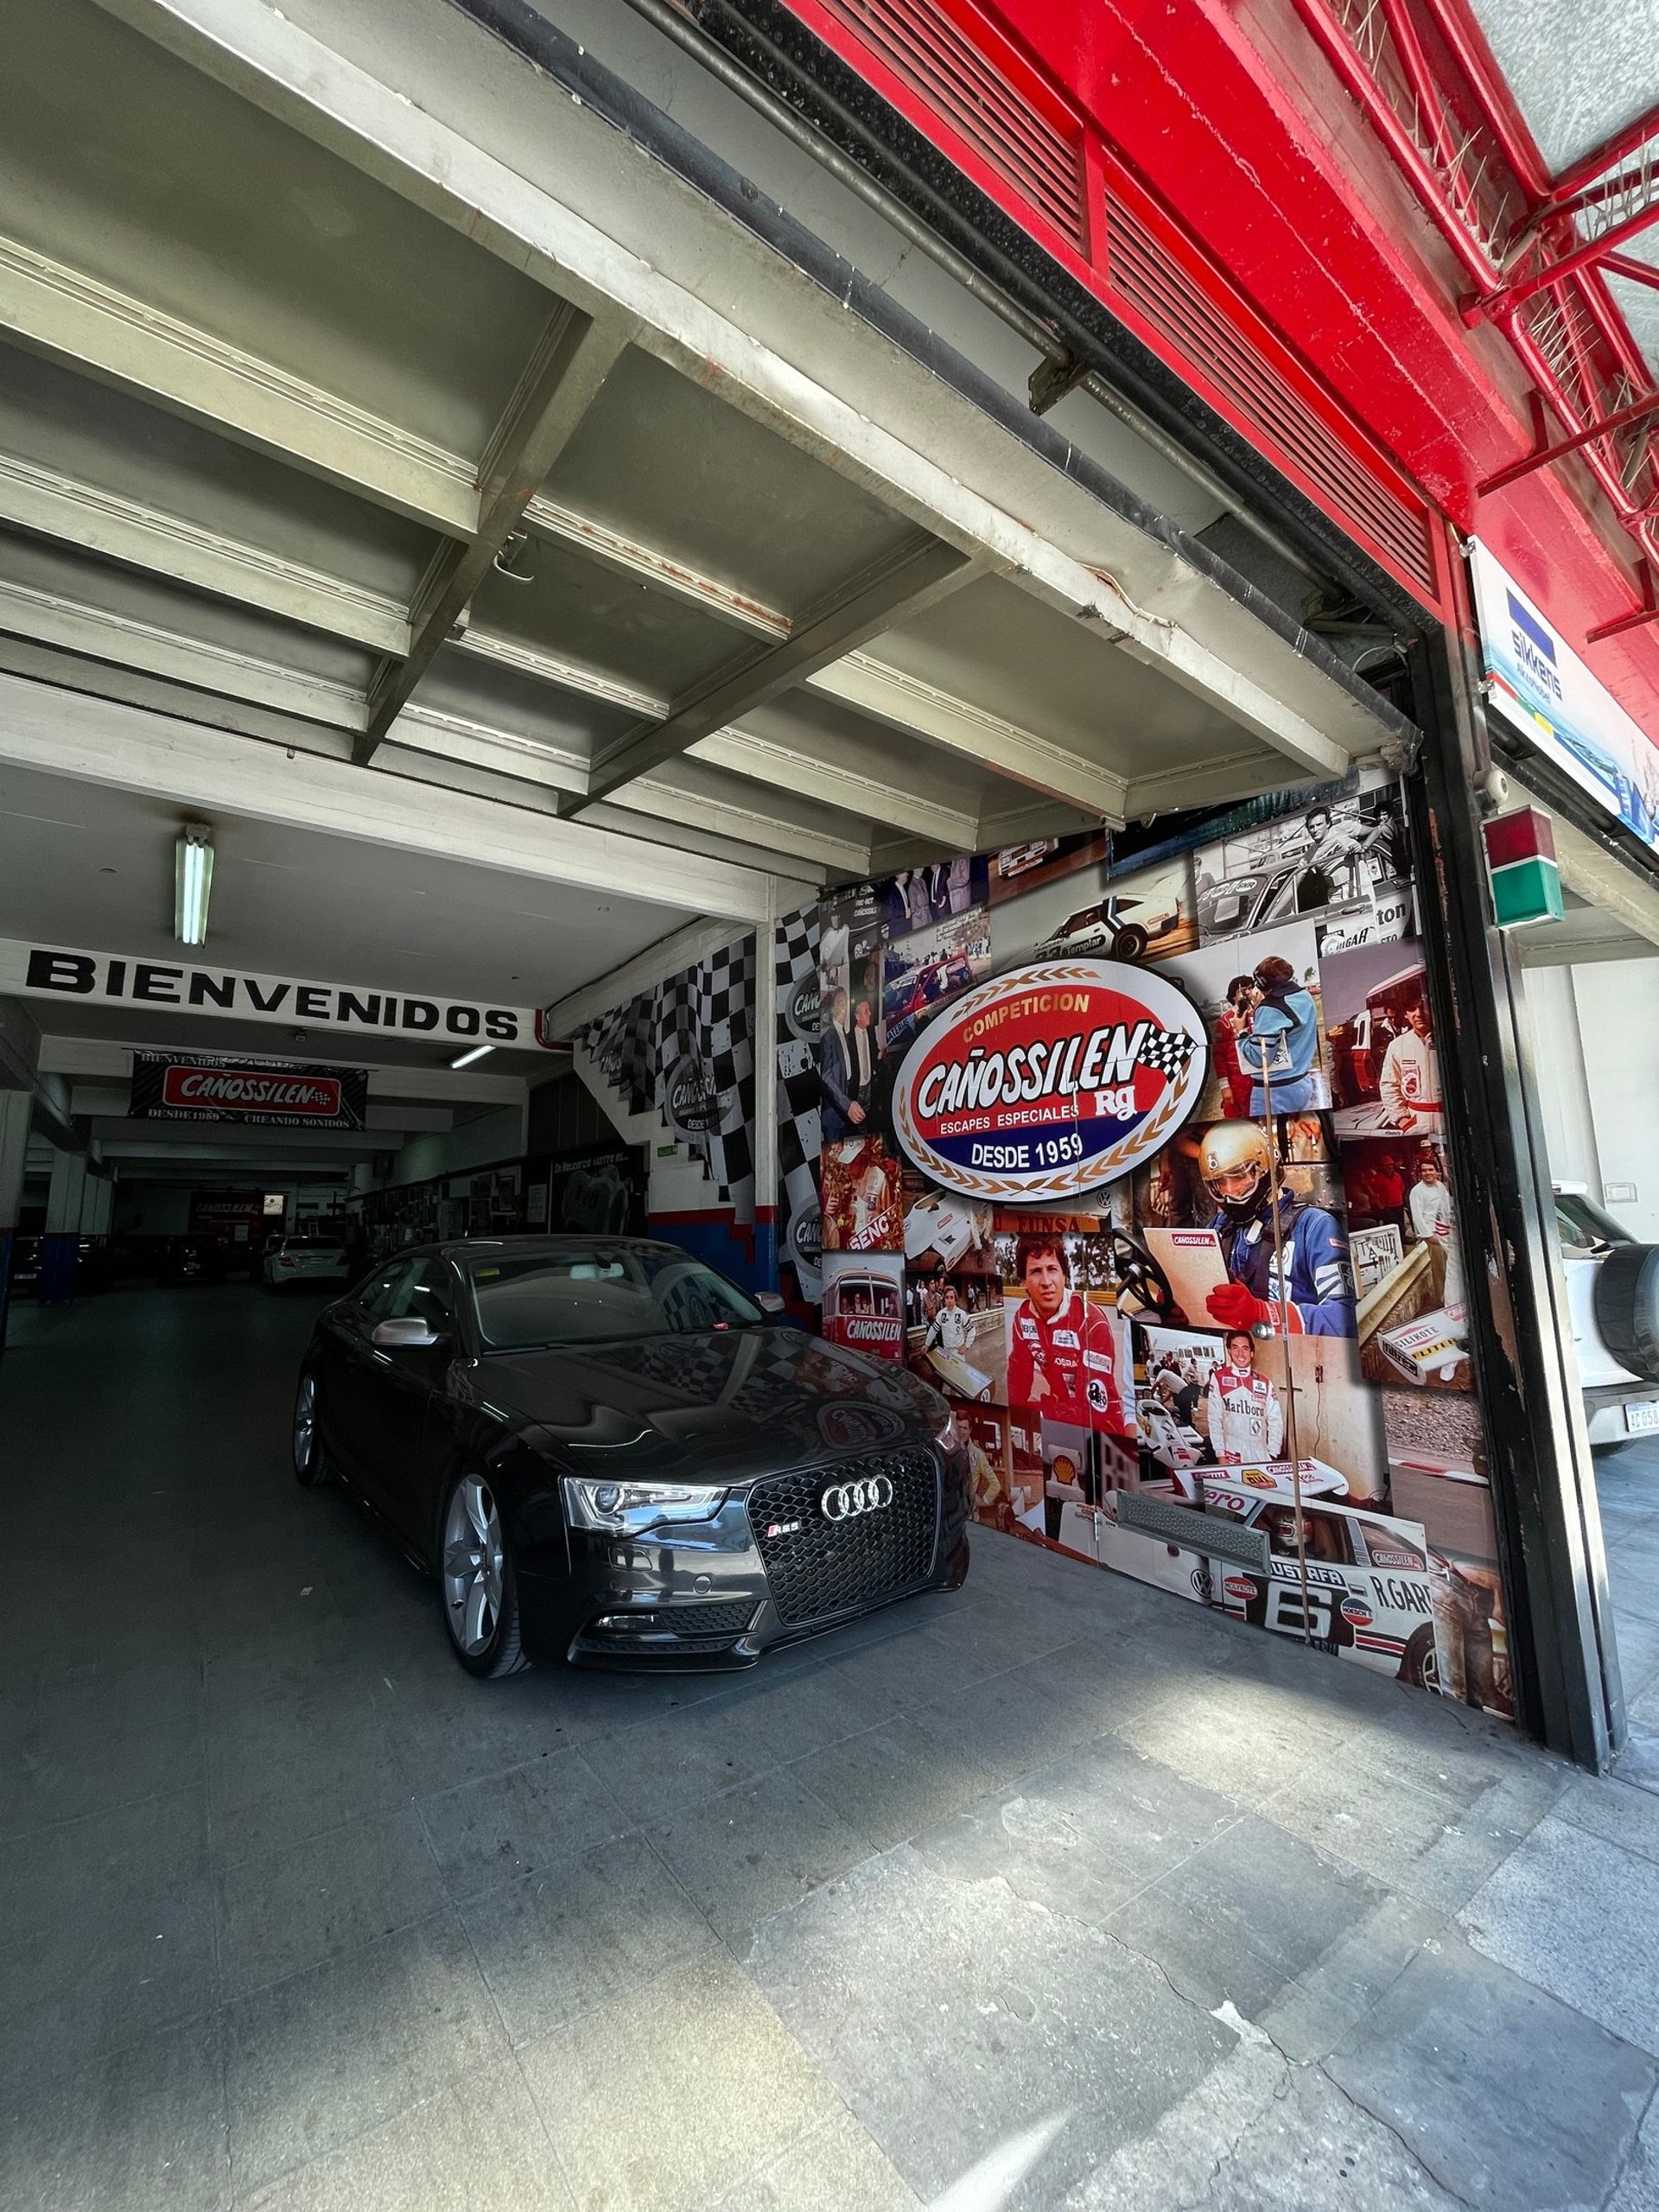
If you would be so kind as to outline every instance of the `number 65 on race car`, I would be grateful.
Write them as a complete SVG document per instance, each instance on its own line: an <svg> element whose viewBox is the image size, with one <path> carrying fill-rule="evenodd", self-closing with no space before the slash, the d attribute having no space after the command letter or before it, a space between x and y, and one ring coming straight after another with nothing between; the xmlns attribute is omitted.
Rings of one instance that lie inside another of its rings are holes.
<svg viewBox="0 0 1659 2212"><path fill-rule="evenodd" d="M1242 1525L1262 1528L1268 1538L1268 1574L1217 1559L1211 1561L1212 1603L1236 1617L1316 1646L1422 1688L1435 1688L1439 1680L1432 1595L1432 1556L1421 1525L1325 1502L1303 1506L1306 1573L1306 1608L1292 1503L1205 1478L1206 1508L1224 1512Z"/></svg>

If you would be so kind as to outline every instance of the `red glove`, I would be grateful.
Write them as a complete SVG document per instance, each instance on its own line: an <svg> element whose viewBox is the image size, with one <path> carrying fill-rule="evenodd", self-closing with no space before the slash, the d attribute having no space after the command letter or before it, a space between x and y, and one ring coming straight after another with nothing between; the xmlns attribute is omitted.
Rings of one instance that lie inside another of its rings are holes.
<svg viewBox="0 0 1659 2212"><path fill-rule="evenodd" d="M1230 1281L1209 1294L1205 1308L1212 1319L1227 1329L1251 1330L1257 1323L1273 1324L1276 1319L1275 1307L1257 1297L1243 1283Z"/></svg>
<svg viewBox="0 0 1659 2212"><path fill-rule="evenodd" d="M1258 1324L1265 1324L1272 1333L1301 1334L1305 1326L1300 1309L1293 1304L1281 1308L1278 1302L1261 1300L1243 1285L1231 1281L1209 1294L1205 1308L1212 1319L1224 1328L1254 1331Z"/></svg>

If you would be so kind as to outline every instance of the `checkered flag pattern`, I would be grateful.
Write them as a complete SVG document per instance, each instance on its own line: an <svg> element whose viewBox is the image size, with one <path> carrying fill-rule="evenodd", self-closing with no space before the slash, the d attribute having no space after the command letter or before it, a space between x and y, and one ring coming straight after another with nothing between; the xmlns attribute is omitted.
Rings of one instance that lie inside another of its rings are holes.
<svg viewBox="0 0 1659 2212"><path fill-rule="evenodd" d="M1150 1026L1137 1054L1138 1064L1158 1070L1172 1080L1181 1073L1197 1047L1197 1040L1185 1032L1173 1032Z"/></svg>
<svg viewBox="0 0 1659 2212"><path fill-rule="evenodd" d="M582 1030L581 1041L632 1115L648 1111L654 1103L652 1058L654 1035L654 998L645 994L594 1020Z"/></svg>
<svg viewBox="0 0 1659 2212"><path fill-rule="evenodd" d="M696 1061L695 1027L696 969L686 969L669 978L658 986L652 998L651 1100L671 1127L670 1091L673 1079L688 1058Z"/></svg>
<svg viewBox="0 0 1659 2212"><path fill-rule="evenodd" d="M752 934L715 954L689 973L694 982L694 1013L697 1055L720 1103L720 1124L704 1141L703 1157L709 1172L741 1223L753 1224L755 1202L753 1144L755 1076L753 1046L757 937Z"/></svg>
<svg viewBox="0 0 1659 2212"><path fill-rule="evenodd" d="M815 1045L794 1033L788 1018L804 986L817 986L822 909L816 903L783 918L773 927L773 973L778 1009L777 1069L776 1072L779 1160L778 1229L779 1255L789 1253L791 1224L817 1211L819 1204L818 1163L821 1147L820 1087ZM817 1287L801 1281L802 1295L815 1299Z"/></svg>
<svg viewBox="0 0 1659 2212"><path fill-rule="evenodd" d="M754 1216L753 1035L756 941L753 934L586 1025L581 1040L628 1110L635 1115L656 1109L671 1128L670 1093L676 1077L694 1070L699 1092L711 1095L718 1111L715 1126L705 1131L677 1131L716 1185L721 1204L729 1204L739 1224L752 1224Z"/></svg>

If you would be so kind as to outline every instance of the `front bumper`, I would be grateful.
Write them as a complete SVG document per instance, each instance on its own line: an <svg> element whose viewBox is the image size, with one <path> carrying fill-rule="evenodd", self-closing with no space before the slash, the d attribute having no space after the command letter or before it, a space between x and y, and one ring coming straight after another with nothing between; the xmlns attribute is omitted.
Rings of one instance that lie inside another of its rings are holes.
<svg viewBox="0 0 1659 2212"><path fill-rule="evenodd" d="M953 1589L965 1578L970 1499L966 1454L931 1452L934 1486L928 1531L897 1529L890 1552L874 1516L859 1536L865 1573L822 1575L807 1586L779 1560L777 1541L763 1554L766 1513L755 1527L750 1503L762 1488L810 1484L818 1491L846 1477L846 1469L829 1467L734 1491L710 1522L658 1530L636 1541L575 1529L568 1531L569 1567L542 1559L525 1561L518 1574L524 1647L533 1659L622 1669L718 1670L752 1666L766 1650L823 1634L875 1610L931 1589ZM832 1568L834 1533L817 1527L804 1532L807 1543L817 1540Z"/></svg>

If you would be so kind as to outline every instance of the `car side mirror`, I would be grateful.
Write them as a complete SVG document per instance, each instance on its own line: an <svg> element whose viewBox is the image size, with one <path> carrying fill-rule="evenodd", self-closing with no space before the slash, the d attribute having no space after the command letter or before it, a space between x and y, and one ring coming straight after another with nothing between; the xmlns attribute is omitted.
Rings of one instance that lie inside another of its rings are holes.
<svg viewBox="0 0 1659 2212"><path fill-rule="evenodd" d="M385 1319L375 1325L371 1334L371 1344L385 1349L425 1349L434 1347L440 1340L425 1321L416 1316Z"/></svg>
<svg viewBox="0 0 1659 2212"><path fill-rule="evenodd" d="M765 1313L778 1314L785 1313L786 1309L786 1301L779 1293L770 1291L761 1291L754 1294L754 1302Z"/></svg>

